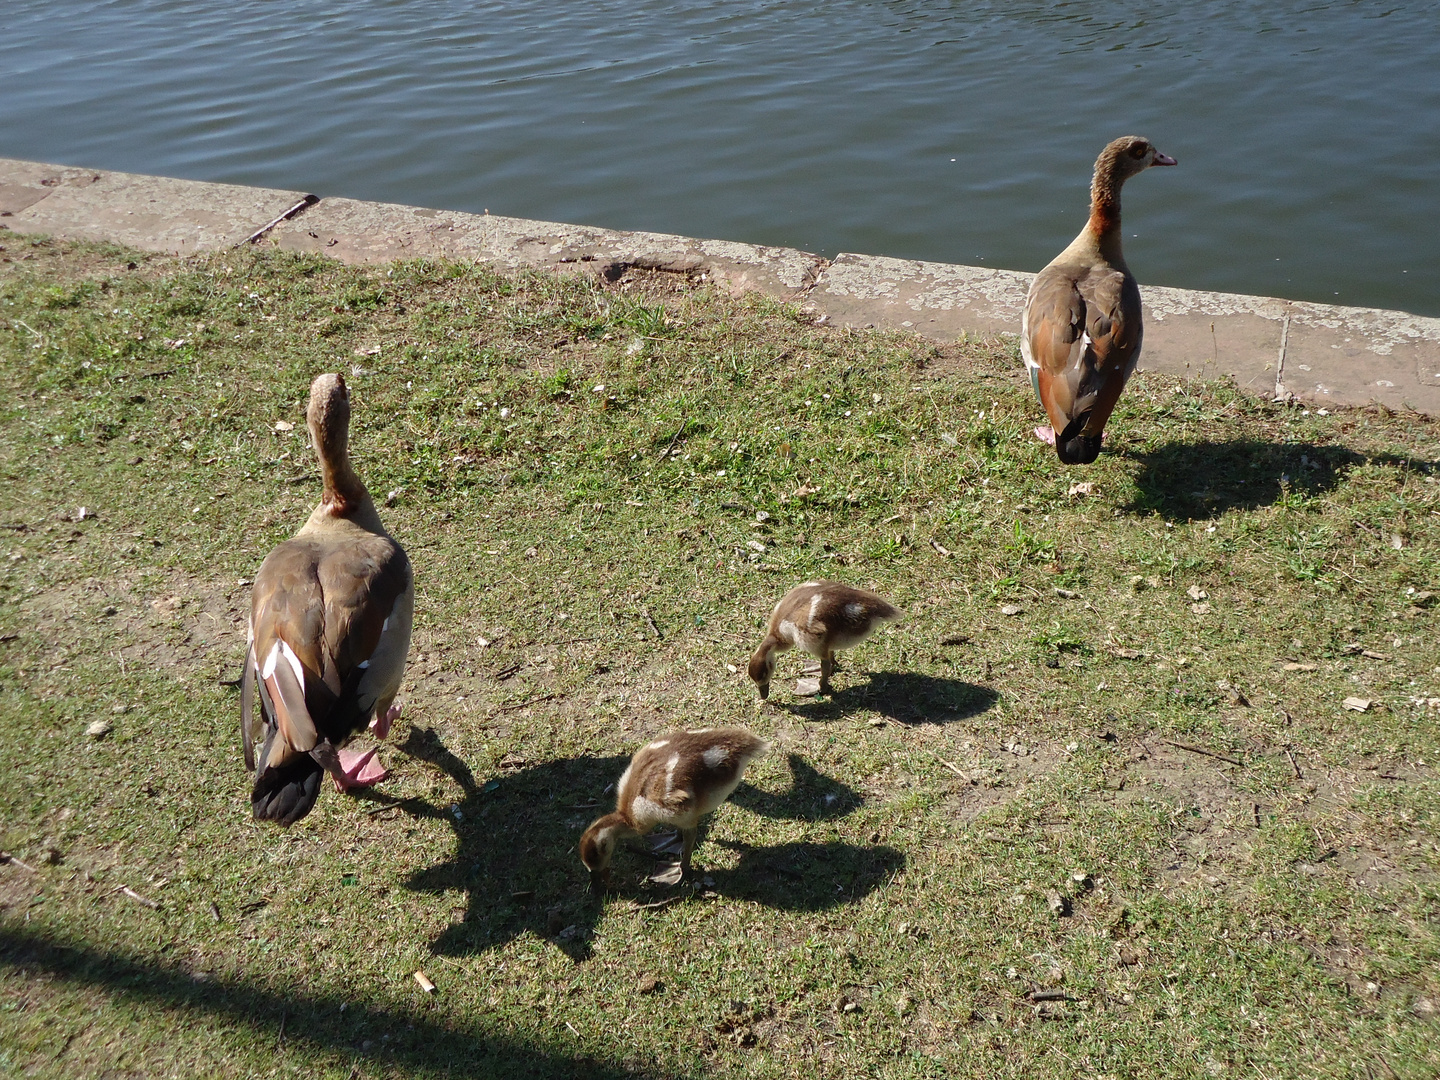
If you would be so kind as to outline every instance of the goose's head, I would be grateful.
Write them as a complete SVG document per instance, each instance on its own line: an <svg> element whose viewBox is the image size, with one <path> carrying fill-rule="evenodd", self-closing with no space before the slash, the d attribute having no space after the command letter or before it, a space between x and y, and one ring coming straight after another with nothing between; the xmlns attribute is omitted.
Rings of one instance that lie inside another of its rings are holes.
<svg viewBox="0 0 1440 1080"><path fill-rule="evenodd" d="M609 883L610 875L609 866L618 840L621 834L627 831L623 822L617 814L609 814L593 822L582 836L579 845L580 860L590 872L592 890L598 893L603 892Z"/></svg>
<svg viewBox="0 0 1440 1080"><path fill-rule="evenodd" d="M1162 153L1146 138L1131 135L1118 138L1107 145L1097 162L1096 173L1107 172L1117 181L1122 181L1152 166L1172 166L1177 164L1177 160Z"/></svg>
<svg viewBox="0 0 1440 1080"><path fill-rule="evenodd" d="M316 377L311 386L307 410L307 422L315 450L322 460L335 460L347 454L350 405L348 390L342 374L328 373Z"/></svg>
<svg viewBox="0 0 1440 1080"><path fill-rule="evenodd" d="M768 699L772 677L776 664L776 657L773 649L768 650L763 647L752 656L748 666L748 676L756 683L761 699Z"/></svg>

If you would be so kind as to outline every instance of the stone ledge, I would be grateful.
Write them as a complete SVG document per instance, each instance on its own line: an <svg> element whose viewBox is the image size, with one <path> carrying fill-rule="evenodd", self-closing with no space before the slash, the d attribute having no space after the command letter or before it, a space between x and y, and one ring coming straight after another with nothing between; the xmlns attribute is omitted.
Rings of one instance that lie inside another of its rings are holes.
<svg viewBox="0 0 1440 1080"><path fill-rule="evenodd" d="M307 197L301 192L209 183L100 170L86 170L28 162L0 159L0 223L16 233L43 233L63 238L109 241L145 250L184 255L232 247Z"/></svg>
<svg viewBox="0 0 1440 1080"><path fill-rule="evenodd" d="M786 301L800 301L835 324L908 330L939 340L1018 333L1030 273L842 253L833 262L793 249L331 198L317 200L300 192L207 183L0 158L0 226L14 231L120 243L145 250L185 255L235 246L269 225L259 243L286 250L320 252L353 264L419 257L478 260L502 268L582 269L614 276L630 266L674 272L716 282L734 292L755 290ZM1147 326L1141 367L1195 378L1231 377L1251 392L1317 404L1383 406L1440 416L1440 320L1391 311L1333 306L1254 296L1142 286ZM311 204L291 220L275 221L303 201Z"/></svg>
<svg viewBox="0 0 1440 1080"><path fill-rule="evenodd" d="M799 298L810 287L825 262L817 256L790 249L690 238L658 233L614 231L582 226L336 198L326 199L297 218L275 227L262 242L287 250L321 252L350 263L375 263L401 258L427 257L477 260L501 267L587 268L603 272L635 267L707 276L734 291L758 290L781 299Z"/></svg>
<svg viewBox="0 0 1440 1080"><path fill-rule="evenodd" d="M1195 378L1233 377L1239 385L1255 393L1293 398L1312 404L1378 404L1440 416L1440 320L1387 310L1342 307L1252 296L1141 285L1146 338L1140 367ZM808 297L810 307L841 325L905 328L943 341L964 335L1017 334L1031 273L842 253L824 270Z"/></svg>

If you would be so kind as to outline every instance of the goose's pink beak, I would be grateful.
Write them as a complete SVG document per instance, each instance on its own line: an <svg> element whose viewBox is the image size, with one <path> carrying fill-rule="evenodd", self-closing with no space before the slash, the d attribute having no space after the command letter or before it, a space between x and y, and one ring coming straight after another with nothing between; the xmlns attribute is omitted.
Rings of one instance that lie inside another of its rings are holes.
<svg viewBox="0 0 1440 1080"><path fill-rule="evenodd" d="M1153 164L1157 166L1173 166L1178 164L1177 160L1157 151L1154 159Z"/></svg>

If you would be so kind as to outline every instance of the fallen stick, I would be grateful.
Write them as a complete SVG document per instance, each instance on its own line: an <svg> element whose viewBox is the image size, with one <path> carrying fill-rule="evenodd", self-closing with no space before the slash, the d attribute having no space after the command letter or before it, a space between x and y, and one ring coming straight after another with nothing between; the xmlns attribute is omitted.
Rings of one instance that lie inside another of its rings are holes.
<svg viewBox="0 0 1440 1080"><path fill-rule="evenodd" d="M139 894L127 886L117 886L116 892L120 892L137 902L153 910L159 910L161 904Z"/></svg>
<svg viewBox="0 0 1440 1080"><path fill-rule="evenodd" d="M690 421L686 418L657 459L659 461L664 461L668 456L681 436L687 429Z"/></svg>
<svg viewBox="0 0 1440 1080"><path fill-rule="evenodd" d="M0 864L9 863L16 865L32 873L38 872L35 868L9 853L4 852L0 852Z"/></svg>
<svg viewBox="0 0 1440 1080"><path fill-rule="evenodd" d="M238 248L255 242L277 225L294 216L303 210L318 203L320 199L312 194L306 194L302 199L283 213L267 223L234 246Z"/></svg>
<svg viewBox="0 0 1440 1080"><path fill-rule="evenodd" d="M651 910L666 907L683 899L683 895L676 895L655 902L643 904L635 903L632 904L632 910L637 911Z"/></svg>
<svg viewBox="0 0 1440 1080"><path fill-rule="evenodd" d="M1297 764L1294 756L1288 745L1285 749L1286 755L1292 767L1296 779L1303 779L1302 773Z"/></svg>
<svg viewBox="0 0 1440 1080"><path fill-rule="evenodd" d="M1244 768L1244 762L1228 756L1217 753L1198 747L1169 740L1159 740L1165 743L1181 749L1227 762Z"/></svg>

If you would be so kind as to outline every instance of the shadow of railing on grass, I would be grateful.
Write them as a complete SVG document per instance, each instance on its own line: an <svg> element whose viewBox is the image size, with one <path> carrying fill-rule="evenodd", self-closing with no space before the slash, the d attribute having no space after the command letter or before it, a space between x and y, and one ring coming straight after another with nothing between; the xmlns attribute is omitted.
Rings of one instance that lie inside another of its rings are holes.
<svg viewBox="0 0 1440 1080"><path fill-rule="evenodd" d="M303 994L241 979L197 979L179 968L79 941L58 941L13 925L0 926L0 971L98 989L118 999L145 1001L194 1015L208 1014L269 1039L334 1051L353 1055L357 1071L362 1061L384 1069L458 1077L595 1077L609 1080L674 1075L668 1071L637 1071L584 1056L572 1055L488 1030L478 1022L451 1025L427 1018L420 1009L375 1007L335 994Z"/></svg>

